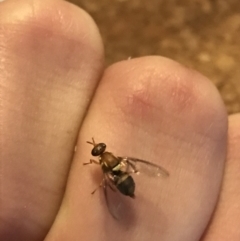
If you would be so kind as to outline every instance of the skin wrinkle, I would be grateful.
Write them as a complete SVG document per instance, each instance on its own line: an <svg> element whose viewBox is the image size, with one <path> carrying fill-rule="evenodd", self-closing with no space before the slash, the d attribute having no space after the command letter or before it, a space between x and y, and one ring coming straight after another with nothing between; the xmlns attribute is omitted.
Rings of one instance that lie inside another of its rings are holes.
<svg viewBox="0 0 240 241"><path fill-rule="evenodd" d="M171 136L173 135L168 133L170 132L164 128L162 128L163 123L164 123L163 119L159 119L158 122L159 128L156 129L154 126L156 134L157 133L160 133L165 136L171 137L175 139L175 141L177 140L180 142L190 143L185 139L185 134L184 137L181 137L181 135L177 135ZM209 139L209 140L218 142L221 138L217 138L215 139L211 136L206 135L206 134L195 130L195 134L200 137L199 143L203 143L202 142L201 140L205 138ZM139 125L137 121L137 124L133 119L132 121L132 117L128 118L127 122L135 128L137 128L143 130L148 131L148 127L145 128L145 125L140 123ZM177 118L177 116L174 116L175 119L174 122L181 122L182 120L181 118ZM151 110L151 108L154 109L155 107L155 106L153 107L149 107ZM164 112L166 111L161 109L161 111L161 112L164 111ZM157 106L156 109L158 109ZM160 111L160 110L158 110L156 111ZM169 114L168 112L167 114ZM213 126L212 124L211 126ZM126 117L126 114L125 115Z"/></svg>

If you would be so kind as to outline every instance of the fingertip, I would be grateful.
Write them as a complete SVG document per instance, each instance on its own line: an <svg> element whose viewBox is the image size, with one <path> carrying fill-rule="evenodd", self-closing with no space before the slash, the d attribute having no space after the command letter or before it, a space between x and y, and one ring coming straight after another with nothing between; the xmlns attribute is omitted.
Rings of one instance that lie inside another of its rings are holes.
<svg viewBox="0 0 240 241"><path fill-rule="evenodd" d="M114 98L113 100L117 106L125 115L125 117L136 118L149 122L157 111L161 111L174 118L185 120L187 116L193 127L201 132L219 139L226 135L227 123L227 112L220 95L215 86L205 76L174 61L163 57L151 56L122 61L109 67L102 78L111 79L115 88L111 88ZM219 132L219 138L215 135Z"/></svg>
<svg viewBox="0 0 240 241"><path fill-rule="evenodd" d="M2 30L4 34L6 43L10 39L13 44L15 40L15 44L19 49L19 41L23 46L26 42L32 45L32 47L37 48L37 42L41 41L42 44L53 41L54 36L59 36L59 38L69 39L74 43L85 46L85 49L90 49L99 60L103 61L103 46L98 28L90 15L80 8L66 1L52 0L48 1L28 0L21 0L19 1L11 0L3 3L3 5L0 10L0 16L1 25L5 26Z"/></svg>

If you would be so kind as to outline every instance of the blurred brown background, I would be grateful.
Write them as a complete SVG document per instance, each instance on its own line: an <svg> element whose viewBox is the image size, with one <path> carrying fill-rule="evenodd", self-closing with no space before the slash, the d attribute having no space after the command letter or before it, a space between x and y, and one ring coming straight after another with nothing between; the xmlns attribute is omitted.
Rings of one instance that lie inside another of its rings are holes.
<svg viewBox="0 0 240 241"><path fill-rule="evenodd" d="M147 55L162 55L173 59L189 67L196 69L211 79L221 93L229 113L233 113L240 112L240 71L239 67L240 55L240 0L70 0L84 9L92 16L99 28L105 45L106 57L107 65L130 57L135 57Z"/></svg>

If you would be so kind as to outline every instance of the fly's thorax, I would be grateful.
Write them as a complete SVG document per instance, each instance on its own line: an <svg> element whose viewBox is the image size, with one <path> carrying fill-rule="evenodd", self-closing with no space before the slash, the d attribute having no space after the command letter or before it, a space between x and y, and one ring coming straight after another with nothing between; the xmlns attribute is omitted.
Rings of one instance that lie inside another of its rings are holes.
<svg viewBox="0 0 240 241"><path fill-rule="evenodd" d="M112 171L117 168L117 170L119 165L120 167L120 162L118 158L113 155L112 153L108 152L104 152L100 157L100 163L102 167L103 170L106 171Z"/></svg>

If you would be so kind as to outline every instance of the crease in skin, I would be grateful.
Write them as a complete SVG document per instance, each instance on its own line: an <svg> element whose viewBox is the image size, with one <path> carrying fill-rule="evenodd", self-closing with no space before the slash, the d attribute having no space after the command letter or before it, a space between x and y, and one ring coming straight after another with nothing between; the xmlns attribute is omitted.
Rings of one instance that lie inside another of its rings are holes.
<svg viewBox="0 0 240 241"><path fill-rule="evenodd" d="M1 57L4 56L3 51L4 53L4 48L0 42L0 81L0 211L1 213L1 209L3 197L2 193L3 187L3 175L4 171L3 160L3 152L4 144L3 125L3 107L4 109L3 102L3 84L4 86L2 75L4 72L4 62L6 61L5 57ZM2 43L2 39L5 37L0 35L0 40Z"/></svg>

